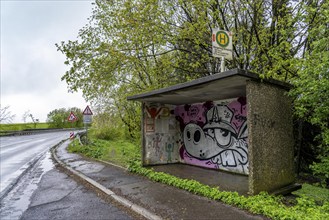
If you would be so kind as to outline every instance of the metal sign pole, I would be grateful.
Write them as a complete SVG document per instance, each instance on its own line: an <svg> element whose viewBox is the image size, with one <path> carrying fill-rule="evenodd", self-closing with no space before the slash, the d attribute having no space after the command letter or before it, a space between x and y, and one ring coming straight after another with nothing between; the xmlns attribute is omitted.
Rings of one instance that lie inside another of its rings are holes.
<svg viewBox="0 0 329 220"><path fill-rule="evenodd" d="M89 125L92 121L92 116L93 114L91 110L88 105L87 106L83 112L83 116L84 122L86 133L86 140L88 143L88 123Z"/></svg>
<svg viewBox="0 0 329 220"><path fill-rule="evenodd" d="M221 60L221 72L224 72L225 70L225 59L222 55Z"/></svg>
<svg viewBox="0 0 329 220"><path fill-rule="evenodd" d="M86 139L88 142L88 128L87 123L85 123L86 135Z"/></svg>

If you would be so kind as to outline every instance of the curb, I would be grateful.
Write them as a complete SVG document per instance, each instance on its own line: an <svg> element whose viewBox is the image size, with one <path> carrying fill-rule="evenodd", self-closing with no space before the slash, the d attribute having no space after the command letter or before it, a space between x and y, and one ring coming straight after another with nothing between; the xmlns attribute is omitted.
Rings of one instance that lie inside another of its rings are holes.
<svg viewBox="0 0 329 220"><path fill-rule="evenodd" d="M62 161L58 158L56 153L57 149L62 143L50 149L53 157L56 161L59 164L65 169L81 179L87 182L112 198L117 202L134 211L140 215L150 220L161 220L163 219L159 216L155 214L136 204L135 204L128 200L122 197L117 195L112 191L108 189L94 180L75 170L67 165ZM109 165L113 165L114 164L108 163ZM117 166L121 168L123 167Z"/></svg>
<svg viewBox="0 0 329 220"><path fill-rule="evenodd" d="M128 170L128 169L122 166L109 162L101 160L96 160L98 161L105 164L119 168L124 170Z"/></svg>

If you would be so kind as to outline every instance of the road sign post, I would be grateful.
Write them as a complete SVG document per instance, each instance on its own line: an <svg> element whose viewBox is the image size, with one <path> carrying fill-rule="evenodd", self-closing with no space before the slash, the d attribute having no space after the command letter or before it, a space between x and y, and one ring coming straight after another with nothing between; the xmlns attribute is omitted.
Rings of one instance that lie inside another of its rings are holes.
<svg viewBox="0 0 329 220"><path fill-rule="evenodd" d="M89 106L87 104L87 106L83 112L83 119L86 131L86 138L88 141L88 124L91 124L92 122L92 116L93 114Z"/></svg>
<svg viewBox="0 0 329 220"><path fill-rule="evenodd" d="M73 122L77 121L78 119L78 117L71 111L70 115L68 117L68 121L72 123L71 124L72 130L73 128ZM73 140L74 136L74 132L72 131L70 134L70 139Z"/></svg>

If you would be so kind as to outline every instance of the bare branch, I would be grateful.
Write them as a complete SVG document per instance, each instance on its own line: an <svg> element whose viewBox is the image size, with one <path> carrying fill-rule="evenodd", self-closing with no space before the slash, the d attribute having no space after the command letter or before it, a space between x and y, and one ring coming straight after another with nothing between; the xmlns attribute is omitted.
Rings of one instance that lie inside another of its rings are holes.
<svg viewBox="0 0 329 220"><path fill-rule="evenodd" d="M15 115L10 112L12 111L9 111L10 106L5 106L4 108L0 108L0 123L9 123L14 119Z"/></svg>

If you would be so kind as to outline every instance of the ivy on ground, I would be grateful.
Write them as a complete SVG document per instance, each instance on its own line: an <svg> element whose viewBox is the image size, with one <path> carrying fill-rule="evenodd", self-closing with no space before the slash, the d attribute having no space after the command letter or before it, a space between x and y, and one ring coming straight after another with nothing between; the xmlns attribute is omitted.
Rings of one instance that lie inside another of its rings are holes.
<svg viewBox="0 0 329 220"><path fill-rule="evenodd" d="M152 169L142 167L140 161L132 161L128 169L131 172L145 176L151 180L162 183L182 189L195 194L209 198L209 199L221 201L227 204L235 206L249 211L254 214L260 214L268 217L272 219L322 219L329 219L329 202L325 201L321 206L317 205L314 200L304 197L297 198L297 205L290 207L285 206L282 202L282 197L270 195L268 193L264 192L254 196L250 196L246 197L235 192L220 191L219 188L215 188L201 183L195 180L186 179L182 179L163 172L156 172Z"/></svg>

